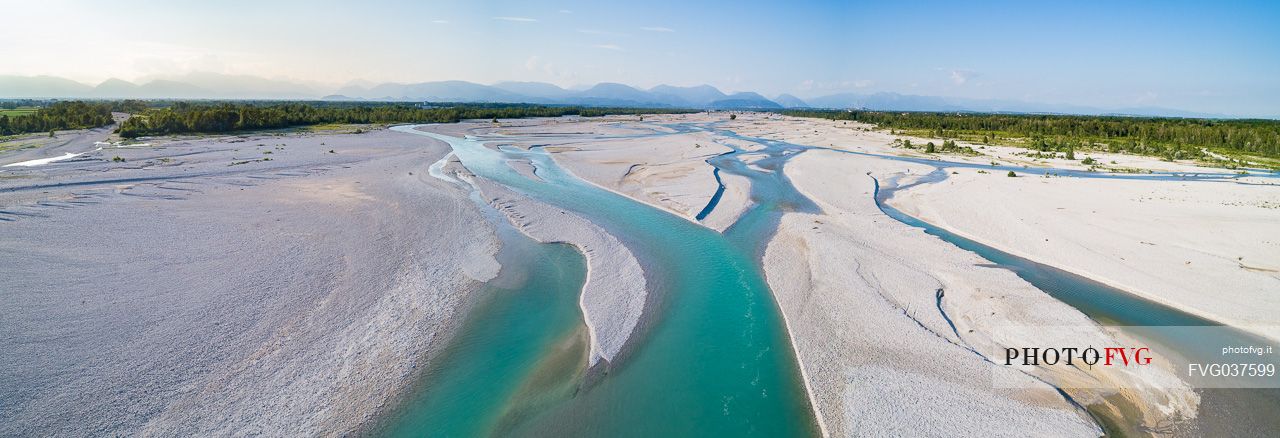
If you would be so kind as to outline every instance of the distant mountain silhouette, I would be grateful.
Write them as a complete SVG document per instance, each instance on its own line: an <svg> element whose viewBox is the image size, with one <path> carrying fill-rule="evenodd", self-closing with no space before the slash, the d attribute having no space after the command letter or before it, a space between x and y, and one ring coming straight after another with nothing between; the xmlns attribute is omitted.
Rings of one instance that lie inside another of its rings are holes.
<svg viewBox="0 0 1280 438"><path fill-rule="evenodd" d="M782 106L754 92L740 92L726 97L725 99L718 100L710 103L708 107L715 109L782 109Z"/></svg>
<svg viewBox="0 0 1280 438"><path fill-rule="evenodd" d="M806 108L810 106L809 104L793 95L787 94L782 94L775 97L773 100L785 108Z"/></svg>
<svg viewBox="0 0 1280 438"><path fill-rule="evenodd" d="M92 92L95 96L107 98L120 98L134 96L138 95L140 87L133 83L115 78L111 78L95 86Z"/></svg>
<svg viewBox="0 0 1280 438"><path fill-rule="evenodd" d="M357 97L382 96L397 100L437 101L458 102L530 102L528 97L493 87L464 81L440 81L409 84L390 83L377 85L369 89L366 93L355 95L348 93L344 90L340 90L339 94L350 95Z"/></svg>
<svg viewBox="0 0 1280 438"><path fill-rule="evenodd" d="M0 96L11 98L79 97L89 97L92 93L93 87L67 79L50 76L15 76L5 75L0 77Z"/></svg>
<svg viewBox="0 0 1280 438"><path fill-rule="evenodd" d="M501 82L493 85L493 87L513 93L536 98L553 100L558 99L562 99L570 96L573 92L552 84L537 82Z"/></svg>
<svg viewBox="0 0 1280 438"><path fill-rule="evenodd" d="M230 75L214 73L202 73L198 72L181 75L152 76L143 78L141 87L145 88L150 84L145 81L166 81L178 84L195 94L188 97L209 97L235 99L300 99L315 98L323 93L309 86L288 81L263 78L249 75Z"/></svg>
<svg viewBox="0 0 1280 438"><path fill-rule="evenodd" d="M944 111L967 112L1099 115L1151 116L1205 118L1229 118L1229 115L1196 112L1154 107L1126 108L1110 110L1096 107L1073 105L1036 103L1012 100L955 98L931 96L907 95L895 93L885 93L863 94L844 93L812 98L807 100L811 107L839 109L863 109L881 111Z"/></svg>
<svg viewBox="0 0 1280 438"><path fill-rule="evenodd" d="M899 94L886 92L869 94L843 93L801 99L789 94L782 94L771 100L751 91L727 95L711 85L685 86L659 85L646 90L618 83L600 83L590 87L567 89L552 84L537 82L504 82L488 85L464 81L442 81L411 83L372 83L365 81L352 81L336 90L326 90L318 86L252 76L209 73L190 73L182 75L145 77L135 83L114 78L93 86L54 76L0 76L0 98L94 98L107 99L130 98L157 99L289 99L400 101L520 103L570 105L743 110L773 110L785 108L863 109L889 111L946 111L1087 114L1224 118L1228 116L1153 107L1107 109L1085 106L1035 103L1011 100L956 98Z"/></svg>
<svg viewBox="0 0 1280 438"><path fill-rule="evenodd" d="M601 106L650 106L657 107L674 106L669 103L662 102L663 98L652 94L626 85L615 83L600 83L586 90L574 94L571 100L578 103Z"/></svg>
<svg viewBox="0 0 1280 438"><path fill-rule="evenodd" d="M712 102L725 99L728 97L718 89L709 85L703 85L688 87L681 87L666 85L658 85L649 90L650 93L660 96L669 96L673 102L678 102L682 101L690 105L697 107L704 107Z"/></svg>

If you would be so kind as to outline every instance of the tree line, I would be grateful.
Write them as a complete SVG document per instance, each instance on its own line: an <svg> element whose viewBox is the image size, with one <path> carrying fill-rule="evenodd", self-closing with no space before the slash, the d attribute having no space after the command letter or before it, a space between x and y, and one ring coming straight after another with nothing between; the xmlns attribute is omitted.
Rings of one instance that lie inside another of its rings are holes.
<svg viewBox="0 0 1280 438"><path fill-rule="evenodd" d="M233 102L207 103L178 102L169 106L150 108L135 115L122 123L118 133L124 138L185 133L219 133L246 130L273 129L331 123L367 124L372 123L451 123L466 119L486 119L540 117L556 117L570 115L589 117L609 115L684 112L683 110L666 110L635 108L603 108L568 106L550 106L519 104L463 104L435 105L428 107L404 104L364 103L288 102L242 103Z"/></svg>
<svg viewBox="0 0 1280 438"><path fill-rule="evenodd" d="M425 105L383 102L210 101L164 101L122 100L118 101L6 101L18 105L30 106L43 105L31 114L16 116L0 115L0 135L9 135L60 130L93 128L112 125L112 112L130 113L134 115L122 123L117 132L123 137L130 138L141 136L192 133L220 133L244 130L273 129L329 123L450 123L468 119L555 117L570 115L589 116L691 112L675 109L624 108L485 103L448 103Z"/></svg>
<svg viewBox="0 0 1280 438"><path fill-rule="evenodd" d="M72 102L56 102L44 107L37 109L34 113L10 117L5 115L0 115L0 135L8 135L37 132L48 132L58 130L91 128L109 125L113 122L112 117L112 111L115 105L111 103L100 102L90 103L76 101Z"/></svg>
<svg viewBox="0 0 1280 438"><path fill-rule="evenodd" d="M987 142L1016 138L1020 140L1018 144L1043 151L1065 151L1095 149L1158 156L1174 159L1202 157L1205 149L1218 152L1235 153L1280 159L1280 121L1251 119L1231 120L1146 117L997 114L814 110L790 110L781 113L792 116L856 121L874 124L884 129L919 130L940 138L957 138Z"/></svg>

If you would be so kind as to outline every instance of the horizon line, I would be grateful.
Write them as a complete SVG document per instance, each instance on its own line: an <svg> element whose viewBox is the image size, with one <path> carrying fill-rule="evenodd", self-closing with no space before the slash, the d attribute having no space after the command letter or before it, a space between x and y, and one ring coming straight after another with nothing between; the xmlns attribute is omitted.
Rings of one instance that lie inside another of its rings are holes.
<svg viewBox="0 0 1280 438"><path fill-rule="evenodd" d="M170 96L156 97L96 96L71 94L19 97L0 95L1 100L48 99L75 99L98 100L129 99L152 100L220 100L226 101L249 100L308 101L345 100L356 102L430 102L430 100L388 96L378 97L340 95L344 88L355 87L367 90L384 85L412 85L456 82L495 88L510 83L543 84L568 92L583 92L604 84L620 85L639 91L650 92L659 87L689 88L710 87L727 96L743 93L754 93L772 102L779 97L788 96L801 100L806 106L784 108L862 109L874 111L941 112L1007 114L1083 115L1217 119L1280 119L1280 114L1259 114L1227 113L1166 107L1134 105L1120 106L1051 102L999 97L967 97L948 95L912 94L889 90L833 90L829 93L780 92L769 96L753 90L726 90L706 82L693 85L677 85L662 83L646 87L613 81L582 83L567 87L553 82L509 79L488 83L461 79L447 79L416 81L389 81L377 82L354 78L342 84L323 84L336 89L326 90L316 87L322 83L285 78L271 78L257 75L196 71L175 75L158 75L129 80L113 76L98 82L83 81L53 74L22 75L18 74L0 74L0 77L33 79L46 78L68 81L90 88L89 92L109 82L120 81L139 87L160 81L175 82L191 86L211 94L207 96L193 97ZM956 109L868 109L851 106L810 106L810 101L845 96L871 97L879 95L958 100L948 105L1004 103L1008 104L1076 107L1079 111L1042 110ZM281 83L306 90L223 90L183 81L193 75L205 75L241 78ZM573 102L538 102L495 100L465 99L461 100L437 100L436 102L453 102L516 103L574 105ZM553 99L549 97L502 89L503 91L536 99ZM643 107L661 108L642 104L656 102L638 102ZM346 99L324 99L335 95ZM554 99L571 98L574 96L562 96ZM609 105L587 105L605 107Z"/></svg>

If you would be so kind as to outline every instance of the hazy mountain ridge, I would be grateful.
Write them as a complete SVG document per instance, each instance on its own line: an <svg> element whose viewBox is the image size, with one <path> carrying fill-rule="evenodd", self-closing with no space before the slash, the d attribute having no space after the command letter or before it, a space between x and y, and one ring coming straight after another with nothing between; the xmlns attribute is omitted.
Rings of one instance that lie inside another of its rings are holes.
<svg viewBox="0 0 1280 438"><path fill-rule="evenodd" d="M994 99L974 99L911 95L885 92L869 94L841 93L802 99L789 94L782 94L771 100L755 92L740 92L729 95L710 85L682 86L660 85L644 90L623 84L606 82L582 89L568 89L542 82L503 82L487 85L464 81L440 81L413 83L370 83L366 81L352 81L336 90L293 82L252 76L209 73L192 73L184 75L145 78L137 83L112 78L94 86L55 76L24 76L0 75L0 98L89 98L108 99L129 98L152 99L295 99L514 103L747 110L751 109L768 110L795 108L861 109L891 111L948 111L1081 114L1224 118L1230 116L1154 107L1141 107L1108 109L1076 105L1050 104Z"/></svg>
<svg viewBox="0 0 1280 438"><path fill-rule="evenodd" d="M1013 100L957 98L933 96L907 95L896 93L883 92L870 94L842 93L807 99L810 108L838 108L861 109L881 111L923 111L1009 113L1026 113L1094 115L1155 116L1209 118L1228 118L1233 117L1221 114L1204 113L1165 108L1151 107L1107 109L1080 105L1037 103Z"/></svg>
<svg viewBox="0 0 1280 438"><path fill-rule="evenodd" d="M777 96L772 100L786 108L807 108L811 106L808 103L801 99L793 95L784 93Z"/></svg>
<svg viewBox="0 0 1280 438"><path fill-rule="evenodd" d="M756 93L752 92L739 92L722 99L710 103L709 107L715 109L782 109L783 106Z"/></svg>

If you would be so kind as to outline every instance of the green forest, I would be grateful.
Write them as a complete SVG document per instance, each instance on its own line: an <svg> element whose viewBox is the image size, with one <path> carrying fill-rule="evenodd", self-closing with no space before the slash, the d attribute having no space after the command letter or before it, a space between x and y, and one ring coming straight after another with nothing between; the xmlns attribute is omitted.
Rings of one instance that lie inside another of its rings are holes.
<svg viewBox="0 0 1280 438"><path fill-rule="evenodd" d="M9 135L36 132L46 132L58 130L91 128L112 124L112 111L116 104L110 103L63 102L58 102L37 109L32 112L24 112L20 115L10 116L6 113L0 112L0 135Z"/></svg>
<svg viewBox="0 0 1280 438"><path fill-rule="evenodd" d="M565 116L577 115L586 117L625 114L641 114L674 111L636 108L594 108L571 106L548 106L517 104L462 104L424 108L407 104L293 103L225 103L203 104L180 102L170 106L147 109L122 123L119 132L122 137L131 138L140 136L188 133L216 133L246 130L271 129L331 123L451 123L466 119L482 119Z"/></svg>
<svg viewBox="0 0 1280 438"><path fill-rule="evenodd" d="M112 111L134 114L118 128L119 135L128 139L140 136L190 133L219 133L246 130L273 129L332 123L449 123L467 119L550 117L573 115L588 117L611 115L686 112L682 110L635 108L605 108L570 106L548 106L521 104L437 104L427 107L398 103L362 102L291 102L269 101L207 102L123 100L118 101L84 102L77 101L53 102L15 116L0 113L0 135L5 135L107 126L113 123ZM42 102L22 101L21 105L40 105Z"/></svg>
<svg viewBox="0 0 1280 438"><path fill-rule="evenodd" d="M1280 158L1280 120L1228 120L1138 117L908 112L795 110L782 113L792 116L865 122L906 134L967 141L975 143L1020 146L1041 151L1067 152L1097 150L1163 157L1167 159L1213 159L1205 150L1232 158L1263 157L1273 159Z"/></svg>

